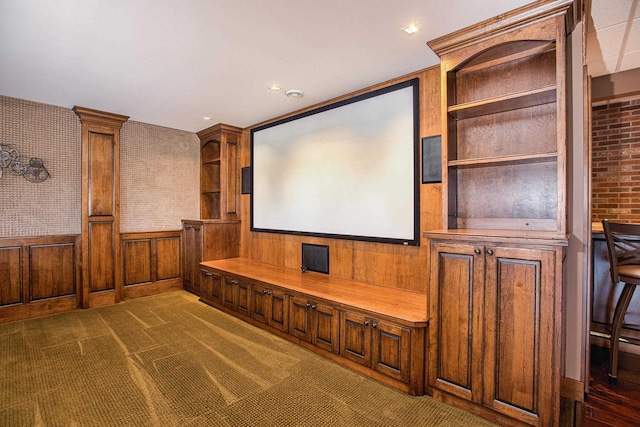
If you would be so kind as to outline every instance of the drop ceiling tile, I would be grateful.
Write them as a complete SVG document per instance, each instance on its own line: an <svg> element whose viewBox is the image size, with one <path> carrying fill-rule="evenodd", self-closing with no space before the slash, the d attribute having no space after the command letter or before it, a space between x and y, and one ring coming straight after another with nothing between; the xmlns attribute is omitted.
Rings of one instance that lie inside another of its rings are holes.
<svg viewBox="0 0 640 427"><path fill-rule="evenodd" d="M640 50L640 18L633 20L630 26L629 35L626 44L624 48L624 53L634 52Z"/></svg>
<svg viewBox="0 0 640 427"><path fill-rule="evenodd" d="M593 21L593 29L598 30L610 27L628 21L633 0L593 0L591 7L591 14Z"/></svg>
<svg viewBox="0 0 640 427"><path fill-rule="evenodd" d="M591 33L587 35L587 62L591 62L599 58L619 55L624 37L626 26L625 24L618 24L618 25L601 30L595 33Z"/></svg>
<svg viewBox="0 0 640 427"><path fill-rule="evenodd" d="M620 71L631 70L629 69L640 68L640 50L634 52L626 53L623 57Z"/></svg>
<svg viewBox="0 0 640 427"><path fill-rule="evenodd" d="M616 55L602 58L591 61L592 62L587 61L589 72L593 77L597 76L615 73L620 70L617 70L618 56Z"/></svg>

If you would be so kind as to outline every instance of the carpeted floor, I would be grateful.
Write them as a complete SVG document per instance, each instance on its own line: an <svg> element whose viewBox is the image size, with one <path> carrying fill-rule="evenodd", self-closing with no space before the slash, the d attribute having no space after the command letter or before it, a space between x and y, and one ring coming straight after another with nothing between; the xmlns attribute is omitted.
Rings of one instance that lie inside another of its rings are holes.
<svg viewBox="0 0 640 427"><path fill-rule="evenodd" d="M0 325L0 426L397 426L488 426L493 424L428 397L410 397L357 374L315 354L199 302L195 296L182 290L129 301L108 307L75 311L42 318Z"/></svg>

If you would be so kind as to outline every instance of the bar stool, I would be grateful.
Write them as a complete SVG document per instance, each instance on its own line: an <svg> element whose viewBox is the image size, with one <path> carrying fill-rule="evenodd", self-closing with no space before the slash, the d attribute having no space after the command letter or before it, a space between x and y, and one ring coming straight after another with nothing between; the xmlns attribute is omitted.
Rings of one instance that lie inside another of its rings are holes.
<svg viewBox="0 0 640 427"><path fill-rule="evenodd" d="M618 361L619 339L624 318L636 287L640 284L640 240L640 224L627 224L610 222L604 218L602 222L609 256L611 277L614 285L621 281L625 285L616 305L611 327L609 376L612 381L617 380L618 370ZM632 238L637 241L630 241Z"/></svg>

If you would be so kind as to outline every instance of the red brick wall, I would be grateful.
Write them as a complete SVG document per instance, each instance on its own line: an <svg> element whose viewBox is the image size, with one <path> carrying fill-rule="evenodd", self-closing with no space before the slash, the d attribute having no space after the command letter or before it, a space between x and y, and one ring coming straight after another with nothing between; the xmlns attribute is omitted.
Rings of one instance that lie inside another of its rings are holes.
<svg viewBox="0 0 640 427"><path fill-rule="evenodd" d="M594 107L592 113L592 216L594 221L600 221L605 218L622 222L629 222L640 223L640 96L638 98L621 102L611 103Z"/></svg>

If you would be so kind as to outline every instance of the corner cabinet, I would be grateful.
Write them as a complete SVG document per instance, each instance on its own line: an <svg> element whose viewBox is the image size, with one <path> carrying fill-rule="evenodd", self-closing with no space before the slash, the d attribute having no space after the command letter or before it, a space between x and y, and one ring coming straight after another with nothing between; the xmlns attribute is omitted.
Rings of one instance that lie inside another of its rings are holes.
<svg viewBox="0 0 640 427"><path fill-rule="evenodd" d="M201 283L202 273L199 266L200 262L240 256L239 255L240 227L240 221L196 220L182 220L183 258L183 288L197 295L201 295ZM206 282L208 286L211 284Z"/></svg>
<svg viewBox="0 0 640 427"><path fill-rule="evenodd" d="M562 314L563 256L567 243L567 36L575 25L574 13L580 12L572 0L541 0L427 43L441 59L442 91L443 229L423 233L430 243L428 388L434 396L504 425L522 424L549 426L559 425Z"/></svg>
<svg viewBox="0 0 640 427"><path fill-rule="evenodd" d="M239 140L243 129L221 123L196 133L200 140L201 151L200 184L200 219L239 220L239 170L238 166Z"/></svg>

